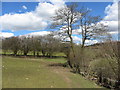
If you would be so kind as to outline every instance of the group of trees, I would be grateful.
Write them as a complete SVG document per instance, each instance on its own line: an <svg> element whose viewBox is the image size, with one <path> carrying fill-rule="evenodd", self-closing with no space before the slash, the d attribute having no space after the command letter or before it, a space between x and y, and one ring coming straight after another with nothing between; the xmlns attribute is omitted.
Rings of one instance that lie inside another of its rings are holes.
<svg viewBox="0 0 120 90"><path fill-rule="evenodd" d="M53 18L53 22L52 27L59 27L59 30L63 30L64 31L60 33L63 35L64 35L70 39L70 41L71 51L74 58L72 58L72 62L75 62L73 63L72 64L70 59L68 59L68 62L71 67L75 66L77 71L78 68L79 69L79 64L77 59L76 56L74 48L72 34L73 36L73 31L75 31L79 28L81 29L81 33L80 31L79 35L82 36L82 41L81 46L82 50L80 51L83 51L79 54L83 54L81 56L85 53L83 53L86 39L87 40L90 40L98 37L106 33L107 29L103 24L99 23L101 19L100 16L92 16L90 15L91 11L86 8L83 7L80 9L77 8L77 4L71 4L73 5L69 5L60 9L56 11L56 15ZM79 71L81 70L78 70Z"/></svg>
<svg viewBox="0 0 120 90"><path fill-rule="evenodd" d="M62 44L60 40L56 38L53 37L53 35L48 35L44 36L26 36L16 37L4 38L2 41L2 48L5 55L6 53L7 52L12 51L15 56L16 54L17 56L18 52L22 52L19 54L26 55L30 52L32 52L35 57L36 55L39 56L39 53L42 53L43 56L52 56L54 52L59 52L60 50L61 47L62 49Z"/></svg>

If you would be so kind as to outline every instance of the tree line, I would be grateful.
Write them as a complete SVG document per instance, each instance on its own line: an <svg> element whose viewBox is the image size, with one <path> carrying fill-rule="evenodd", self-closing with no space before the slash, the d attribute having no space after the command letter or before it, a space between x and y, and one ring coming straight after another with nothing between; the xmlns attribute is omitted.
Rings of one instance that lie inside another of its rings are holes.
<svg viewBox="0 0 120 90"><path fill-rule="evenodd" d="M19 38L19 36L7 38L4 38L2 41L2 46L3 54L5 54L10 51L14 53L13 54L16 56L20 50L21 54L21 55L25 55L25 56L30 52L32 52L32 55L37 56L35 55L39 56L41 52L43 56L47 56L52 57L54 53L60 52L64 52L63 51L62 49L66 46L64 45L68 45L66 43L62 43L60 39L58 38L54 38L54 37L51 33L50 35L42 36L20 36Z"/></svg>

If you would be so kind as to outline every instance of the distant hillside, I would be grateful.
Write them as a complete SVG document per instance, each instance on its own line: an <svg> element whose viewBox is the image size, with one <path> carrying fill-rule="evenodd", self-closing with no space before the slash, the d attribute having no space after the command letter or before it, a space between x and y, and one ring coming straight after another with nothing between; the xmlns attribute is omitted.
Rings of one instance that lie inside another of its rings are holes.
<svg viewBox="0 0 120 90"><path fill-rule="evenodd" d="M112 45L110 44L118 44L116 45L120 46L120 41L112 41L110 42L106 42L98 43L87 46L85 47L90 47L96 49L100 46L108 44Z"/></svg>

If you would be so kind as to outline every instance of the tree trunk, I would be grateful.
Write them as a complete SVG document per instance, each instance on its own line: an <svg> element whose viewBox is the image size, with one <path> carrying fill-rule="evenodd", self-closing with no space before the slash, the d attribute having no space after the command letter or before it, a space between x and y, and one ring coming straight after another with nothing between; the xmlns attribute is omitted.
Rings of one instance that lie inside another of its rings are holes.
<svg viewBox="0 0 120 90"><path fill-rule="evenodd" d="M102 72L100 72L100 74L98 76L98 83L100 83L101 85L102 81Z"/></svg>
<svg viewBox="0 0 120 90"><path fill-rule="evenodd" d="M80 67L83 68L84 73L86 71L85 66L85 59L84 61L85 53L84 55L85 51L84 53L84 47L81 47L80 58Z"/></svg>
<svg viewBox="0 0 120 90"><path fill-rule="evenodd" d="M15 49L14 54L15 57L17 55L17 51Z"/></svg>
<svg viewBox="0 0 120 90"><path fill-rule="evenodd" d="M86 36L82 38L82 46L80 47L84 48L85 44Z"/></svg>
<svg viewBox="0 0 120 90"><path fill-rule="evenodd" d="M39 52L37 52L37 56L39 56Z"/></svg>
<svg viewBox="0 0 120 90"><path fill-rule="evenodd" d="M45 53L43 49L42 51L42 55L45 56Z"/></svg>
<svg viewBox="0 0 120 90"><path fill-rule="evenodd" d="M34 58L35 56L35 49L33 52Z"/></svg>
<svg viewBox="0 0 120 90"><path fill-rule="evenodd" d="M24 56L27 56L27 53L29 52L24 52Z"/></svg>
<svg viewBox="0 0 120 90"><path fill-rule="evenodd" d="M75 57L75 53L74 49L73 40L71 36L70 37L70 41L71 47L73 54L74 59Z"/></svg>
<svg viewBox="0 0 120 90"><path fill-rule="evenodd" d="M75 53L74 49L73 40L71 36L72 35L69 35L71 48L73 54L73 58L74 58L73 62L75 62L76 56L75 58ZM69 64L71 68L72 66L72 64L69 59Z"/></svg>
<svg viewBox="0 0 120 90"><path fill-rule="evenodd" d="M73 69L72 64L70 60L70 51L68 55L67 54L68 61L67 62L71 69L72 67Z"/></svg>
<svg viewBox="0 0 120 90"><path fill-rule="evenodd" d="M6 51L4 51L4 55L6 55Z"/></svg>

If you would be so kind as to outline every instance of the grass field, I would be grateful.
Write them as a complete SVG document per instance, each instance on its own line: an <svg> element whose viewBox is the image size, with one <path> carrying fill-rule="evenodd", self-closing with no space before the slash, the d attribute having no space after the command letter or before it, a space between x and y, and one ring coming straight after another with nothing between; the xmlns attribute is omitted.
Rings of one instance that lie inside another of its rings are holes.
<svg viewBox="0 0 120 90"><path fill-rule="evenodd" d="M42 58L20 58L8 57L4 57L2 58L3 74L3 78L2 82L3 84L3 88L101 88L101 87L88 80L87 80L78 74L73 74L75 73L70 72L70 70L71 69L60 66L54 66L52 65L57 65L59 63L63 63L67 61L63 58L54 59Z"/></svg>

